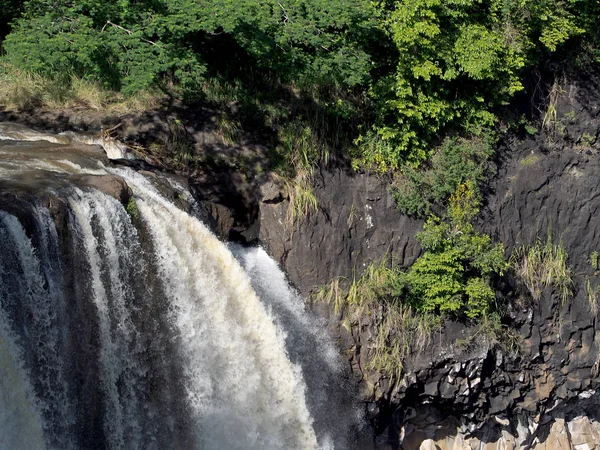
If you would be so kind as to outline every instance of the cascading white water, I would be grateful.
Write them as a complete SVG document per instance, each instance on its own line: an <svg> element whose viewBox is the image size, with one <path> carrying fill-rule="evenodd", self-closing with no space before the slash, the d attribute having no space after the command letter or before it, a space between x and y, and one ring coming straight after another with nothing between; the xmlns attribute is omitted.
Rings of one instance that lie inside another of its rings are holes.
<svg viewBox="0 0 600 450"><path fill-rule="evenodd" d="M130 169L104 168L95 161L74 158L75 163L54 152L45 161L29 158L30 147L22 148L25 164L0 161L0 178L14 173L14 185L23 188L23 173L57 179L55 195L66 197L66 216L34 203L11 205L7 213L0 202L0 440L0 449L58 449L81 448L141 449L302 449L349 448L346 434L355 419L352 405L339 400L347 394L339 385L340 366L336 352L319 322L304 311L302 300L288 285L283 274L261 249L230 248L215 237L203 223L166 200L145 177ZM96 189L77 187L68 177L86 174L120 176L132 190L138 213L127 212L119 201ZM347 413L330 414L333 406L351 411ZM0 148L0 156L11 152Z"/></svg>
<svg viewBox="0 0 600 450"><path fill-rule="evenodd" d="M165 291L170 302L184 352L183 356L188 398L197 417L199 446L206 449L258 449L281 448L310 449L318 448L304 396L305 390L299 367L292 364L286 356L283 334L278 330L254 291L248 277L231 253L201 222L185 213L160 196L145 178L130 171L120 170L119 174L125 178L134 192L139 210L155 241L156 260L160 276L165 285Z"/></svg>
<svg viewBox="0 0 600 450"><path fill-rule="evenodd" d="M35 382L45 394L36 400L37 406L58 425L46 433L51 444L62 443L61 447L66 449L70 447L65 441L65 434L73 422L70 416L59 343L60 332L56 322L61 309L60 292L54 278L49 272L60 269L46 265L42 266L34 248L23 227L16 217L0 210L0 251L2 255L0 262L0 304L4 310L11 312L13 322L22 334L27 335L29 345L23 347L22 354L36 365ZM35 209L40 229L38 231L40 242L38 253L47 253L57 237L52 234L53 227L49 227L49 219L47 211ZM4 323L3 329L8 331L5 314L4 319L0 318ZM15 271L20 275L19 279L14 279ZM11 340L7 333L5 339ZM47 364L39 364L41 360Z"/></svg>
<svg viewBox="0 0 600 450"><path fill-rule="evenodd" d="M118 201L97 191L85 193L76 188L73 195L68 201L75 215L82 234L82 239L89 262L94 305L97 307L100 331L100 357L102 374L101 381L106 399L106 410L105 430L111 448L142 448L141 427L138 420L142 418L139 403L140 394L135 391L144 370L140 365L137 357L143 350L138 347L136 339L137 331L131 319L128 307L134 294L123 275L128 273L126 265L133 265L137 243L137 234L128 215ZM99 231L95 236L93 230L94 223Z"/></svg>
<svg viewBox="0 0 600 450"><path fill-rule="evenodd" d="M41 413L32 388L29 382L29 377L26 371L22 366L22 353L15 342L15 338L4 320L0 316L0 449L44 450L46 447L44 438Z"/></svg>
<svg viewBox="0 0 600 450"><path fill-rule="evenodd" d="M231 243L230 248L250 277L253 287L280 327L285 330L286 347L290 358L293 362L302 366L307 388L307 402L311 411L316 419L315 426L319 439L323 446L350 448L352 440L348 430L354 425L360 425L361 414L352 401L352 396L342 381L342 369L341 359L327 332L325 320L308 312L304 300L289 284L284 273L261 247L244 247ZM336 405L336 414L331 414L331 405Z"/></svg>
<svg viewBox="0 0 600 450"><path fill-rule="evenodd" d="M307 314L305 302L295 290L291 288L284 274L275 261L260 247L245 247L233 244L229 246L233 253L238 259L250 277L254 288L267 307L273 311L277 322L284 328L287 326L292 327L287 334L286 339L297 337L299 342L293 346L294 352L300 354L309 351L316 354L333 372L340 369L339 354L331 342L324 326L324 320ZM298 333L298 336L293 336L294 332ZM302 345L308 347L303 349Z"/></svg>

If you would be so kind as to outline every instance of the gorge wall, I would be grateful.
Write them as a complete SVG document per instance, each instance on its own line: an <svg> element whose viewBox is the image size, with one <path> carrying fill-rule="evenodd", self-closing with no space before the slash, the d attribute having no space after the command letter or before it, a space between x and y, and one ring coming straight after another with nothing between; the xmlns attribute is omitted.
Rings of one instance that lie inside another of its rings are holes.
<svg viewBox="0 0 600 450"><path fill-rule="evenodd" d="M366 368L377 331L375 326L355 327L350 331L340 325L340 318L324 305L315 306L330 317L331 328L336 331L364 397L368 413L382 432L378 441L380 448L479 448L600 449L598 376L600 367L600 346L595 313L585 284L589 281L592 290L600 281L589 260L593 252L600 250L600 189L597 176L600 171L600 80L594 76L559 83L555 120L532 136L526 133L505 138L500 147L496 174L490 182L478 227L505 245L507 258L514 248L548 236L565 247L573 273L574 295L563 302L557 292L547 288L537 303L510 273L502 290L510 302L508 326L518 331L519 352L507 353L483 343L467 349L456 346L456 341L476 332L464 324L448 323L423 353L410 355L403 380L396 387ZM259 238L285 269L292 282L305 294L337 277L351 278L372 261L379 261L386 255L402 266L409 266L421 252L414 235L423 224L398 213L389 194L387 180L363 174L351 174L339 169L316 174L314 188L320 209L292 229L286 221L287 198L271 181L262 185Z"/></svg>

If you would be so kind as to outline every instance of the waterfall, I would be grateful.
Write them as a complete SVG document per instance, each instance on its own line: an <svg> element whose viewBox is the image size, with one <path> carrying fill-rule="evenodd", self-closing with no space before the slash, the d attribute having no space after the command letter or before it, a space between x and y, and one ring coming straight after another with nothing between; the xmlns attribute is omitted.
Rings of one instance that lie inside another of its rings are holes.
<svg viewBox="0 0 600 450"><path fill-rule="evenodd" d="M115 169L56 156L47 160L28 163L27 170L60 178L60 182L43 188L54 196L66 199L59 213L55 204L28 195L24 200L0 199L0 449L244 449L303 449L348 448L347 435L356 415L340 380L341 367L335 349L317 319L306 312L301 298L289 287L283 274L262 249L245 249L221 243L201 221L170 203L145 177L130 169ZM137 213L131 215L118 200L98 190L76 185L68 176L86 174L110 174L123 178L132 190ZM22 164L4 165L2 175L23 170ZM22 176L15 176L14 189L22 189Z"/></svg>
<svg viewBox="0 0 600 450"><path fill-rule="evenodd" d="M49 216L47 211L34 210L37 227L37 235L40 242L39 251L34 248L23 227L15 216L0 211L0 304L5 314L0 319L7 341L11 341L6 321L10 319L17 334L28 339L21 339L21 353L23 357L19 358L18 353L12 352L12 359L29 361L35 375L33 384L43 395L36 399L37 406L52 423L56 424L48 434L49 442L54 445L61 443L61 448L70 448L65 441L65 435L72 424L72 419L69 415L67 388L64 378L62 357L60 350L60 331L58 321L61 309L60 287L56 285L60 282L60 267L51 267L49 258L45 258L42 266L37 254L49 257L52 250L56 251L57 237L54 228L49 226Z"/></svg>
<svg viewBox="0 0 600 450"><path fill-rule="evenodd" d="M171 312L181 342L187 397L199 425L197 437L203 449L256 449L281 448L310 449L317 447L316 437L311 425L312 421L304 399L305 389L299 367L290 362L285 351L284 338L253 289L249 277L227 248L198 220L183 212L160 196L142 176L123 170L118 173L125 178L134 192L139 210L155 242L160 243L155 249L158 272L164 283L166 296L171 302Z"/></svg>
<svg viewBox="0 0 600 450"><path fill-rule="evenodd" d="M42 450L46 448L43 434L41 412L33 394L33 389L28 382L29 377L21 363L23 357L5 321L0 319L0 448L5 449Z"/></svg>
<svg viewBox="0 0 600 450"><path fill-rule="evenodd" d="M99 324L100 338L101 381L106 401L106 412L105 429L111 448L141 448L141 427L137 420L142 418L139 405L140 394L136 392L145 368L140 364L138 356L144 351L138 347L136 326L133 322L128 308L134 294L127 282L127 275L135 275L135 251L138 244L136 231L128 215L118 201L104 194L97 192L85 193L77 188L69 202L81 231L84 250L88 257L93 297L93 302L97 309ZM92 232L95 223L98 233Z"/></svg>
<svg viewBox="0 0 600 450"><path fill-rule="evenodd" d="M352 394L342 377L343 368L340 357L327 332L325 320L308 312L304 300L289 284L284 273L261 247L244 247L232 244L230 248L249 275L253 286L281 329L285 330L286 347L291 361L302 366L307 386L307 402L315 420L314 426L322 445L328 445L332 448L352 448L352 440L349 431L351 427L360 423L361 413L352 402ZM331 415L332 405L335 405L336 413Z"/></svg>

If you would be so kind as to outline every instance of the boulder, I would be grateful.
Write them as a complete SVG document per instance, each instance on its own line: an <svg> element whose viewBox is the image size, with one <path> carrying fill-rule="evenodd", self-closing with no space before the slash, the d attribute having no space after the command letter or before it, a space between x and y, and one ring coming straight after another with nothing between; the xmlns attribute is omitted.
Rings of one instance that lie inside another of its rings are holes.
<svg viewBox="0 0 600 450"><path fill-rule="evenodd" d="M126 205L133 194L131 190L123 178L115 175L81 175L77 180L80 184L99 190L112 197L118 200L123 204Z"/></svg>

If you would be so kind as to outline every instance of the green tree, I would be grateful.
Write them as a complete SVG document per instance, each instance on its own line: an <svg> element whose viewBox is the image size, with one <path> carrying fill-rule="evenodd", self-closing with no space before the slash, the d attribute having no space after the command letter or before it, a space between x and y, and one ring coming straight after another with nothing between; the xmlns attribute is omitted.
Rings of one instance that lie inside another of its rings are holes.
<svg viewBox="0 0 600 450"><path fill-rule="evenodd" d="M433 144L438 141L440 135L452 129L477 133L482 129L494 125L498 107L508 102L514 94L522 90L523 69L537 63L539 56L556 50L570 38L584 34L593 14L585 0L389 0L380 3L385 19L383 26L396 46L398 55L396 65L390 69L389 74L373 82L371 94L379 110L378 120L372 131L364 134L360 141L364 147L363 162L382 169L398 168L405 160L417 165L429 156Z"/></svg>
<svg viewBox="0 0 600 450"><path fill-rule="evenodd" d="M351 86L366 80L370 66L369 56L360 46L362 33L371 26L371 3L365 0L290 0L285 2L245 0L233 2L225 0L88 0L77 2L66 0L31 0L24 3L25 13L5 42L6 60L17 67L51 76L76 75L101 81L113 88L131 92L143 89L153 83L168 80L193 88L207 72L206 53L214 60L227 56L227 43L233 41L239 52L243 52L255 67L273 71L283 78L297 81L339 83ZM232 66L240 61L231 61Z"/></svg>

